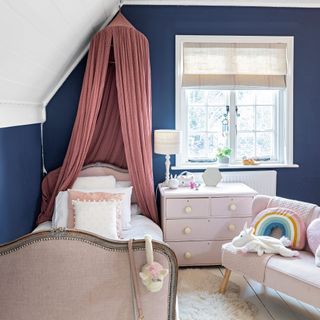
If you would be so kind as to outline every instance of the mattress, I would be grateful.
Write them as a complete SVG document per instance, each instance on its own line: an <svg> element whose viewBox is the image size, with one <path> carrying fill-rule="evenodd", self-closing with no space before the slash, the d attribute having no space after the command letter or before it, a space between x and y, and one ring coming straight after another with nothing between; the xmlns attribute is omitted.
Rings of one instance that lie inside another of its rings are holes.
<svg viewBox="0 0 320 320"><path fill-rule="evenodd" d="M162 242L163 240L163 235L162 231L158 225L148 218L142 215L133 215L131 218L131 228L123 231L123 240L136 239L143 239L146 234L150 235L154 240ZM37 232L51 230L52 226L51 220L38 225L37 228L32 232Z"/></svg>
<svg viewBox="0 0 320 320"><path fill-rule="evenodd" d="M163 241L163 235L162 231L158 225L148 218L142 215L134 215L136 216L132 216L131 223L131 228L127 230L123 231L123 236L124 240L135 239L143 239L146 234L150 235L153 239L159 241Z"/></svg>

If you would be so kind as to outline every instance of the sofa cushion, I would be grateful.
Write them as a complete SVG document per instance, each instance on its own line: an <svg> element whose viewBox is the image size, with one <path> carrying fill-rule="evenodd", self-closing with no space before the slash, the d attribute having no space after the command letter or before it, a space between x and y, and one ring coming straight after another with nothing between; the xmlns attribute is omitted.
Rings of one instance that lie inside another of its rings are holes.
<svg viewBox="0 0 320 320"><path fill-rule="evenodd" d="M306 229L305 224L299 214L290 209L279 207L275 207L271 208L268 208L262 211L256 216L251 225L255 231L255 235L262 236L269 236L274 237L279 239L284 236L290 240L292 249L301 250L305 247L306 237Z"/></svg>
<svg viewBox="0 0 320 320"><path fill-rule="evenodd" d="M265 277L265 285L293 296L303 301L305 301L318 307L320 307L320 301L319 297L320 291L320 268L315 267L314 257L311 252L301 251L299 257L291 258L286 258L276 255L272 256L269 260L266 268Z"/></svg>
<svg viewBox="0 0 320 320"><path fill-rule="evenodd" d="M294 200L278 197L272 197L269 202L267 207L282 207L290 209L296 212L297 213L299 213L306 225L307 226L316 218L319 216L319 208L317 205L305 202Z"/></svg>
<svg viewBox="0 0 320 320"><path fill-rule="evenodd" d="M264 277L266 266L269 260L273 255L271 254L265 254L260 257L255 253L235 253L233 247L230 242L223 246L222 253L222 265L227 268L233 271L247 275L251 278L259 282L264 282Z"/></svg>
<svg viewBox="0 0 320 320"><path fill-rule="evenodd" d="M316 255L316 252L318 248L320 245L320 218L316 218L318 219L313 220L308 227L307 231L307 235L309 246L314 255Z"/></svg>

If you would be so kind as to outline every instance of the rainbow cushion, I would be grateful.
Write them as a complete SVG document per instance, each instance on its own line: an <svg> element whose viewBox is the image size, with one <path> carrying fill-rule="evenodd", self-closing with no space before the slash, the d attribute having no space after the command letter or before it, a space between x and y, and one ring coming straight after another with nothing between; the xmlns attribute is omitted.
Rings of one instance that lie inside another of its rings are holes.
<svg viewBox="0 0 320 320"><path fill-rule="evenodd" d="M261 236L273 236L277 238L284 236L291 240L292 245L290 246L294 249L301 250L304 248L306 241L306 227L304 222L300 216L292 210L286 208L276 207L274 208L268 208L262 211L256 216L251 225L255 230L255 234Z"/></svg>

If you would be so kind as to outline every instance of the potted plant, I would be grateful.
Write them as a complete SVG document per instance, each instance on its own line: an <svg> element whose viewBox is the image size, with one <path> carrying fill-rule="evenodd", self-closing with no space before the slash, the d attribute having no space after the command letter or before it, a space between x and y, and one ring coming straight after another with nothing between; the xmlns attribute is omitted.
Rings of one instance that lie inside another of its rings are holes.
<svg viewBox="0 0 320 320"><path fill-rule="evenodd" d="M232 150L230 148L226 147L222 148L218 148L217 151L216 156L221 164L228 164L230 159L230 157Z"/></svg>

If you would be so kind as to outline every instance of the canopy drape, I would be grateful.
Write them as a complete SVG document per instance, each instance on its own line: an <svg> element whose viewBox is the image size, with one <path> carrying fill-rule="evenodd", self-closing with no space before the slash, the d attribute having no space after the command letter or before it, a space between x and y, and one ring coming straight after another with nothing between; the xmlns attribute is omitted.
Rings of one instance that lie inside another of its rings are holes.
<svg viewBox="0 0 320 320"><path fill-rule="evenodd" d="M86 164L100 161L110 163L128 169L138 203L143 213L154 221L158 223L158 217L155 199L152 164L151 86L149 48L148 41L144 35L138 31L119 13L112 23L94 36L90 46L86 68L77 114L71 137L65 158L61 167L49 173L44 179L42 185L42 200L41 211L36 222L41 223L51 219L53 212L55 198L58 193L71 187L82 168Z"/></svg>

